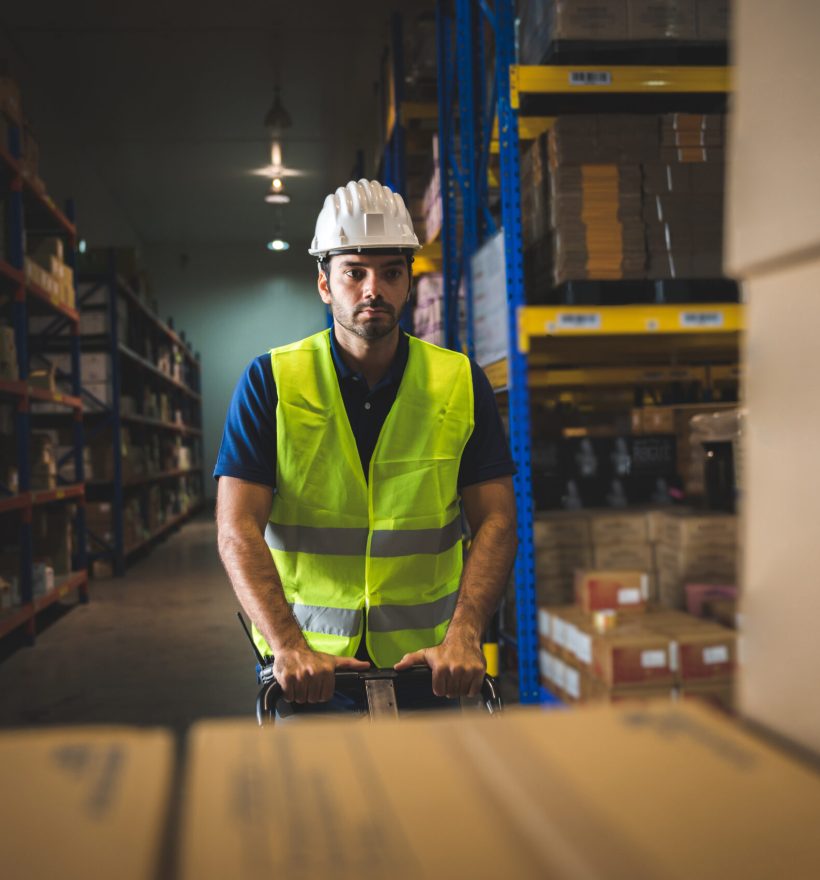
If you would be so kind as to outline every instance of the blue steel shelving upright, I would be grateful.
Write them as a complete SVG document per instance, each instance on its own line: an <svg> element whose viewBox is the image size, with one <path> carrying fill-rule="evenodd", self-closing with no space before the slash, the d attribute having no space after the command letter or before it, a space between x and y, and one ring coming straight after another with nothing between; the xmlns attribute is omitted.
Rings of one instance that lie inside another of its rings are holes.
<svg viewBox="0 0 820 880"><path fill-rule="evenodd" d="M501 214L506 265L508 330L508 381L510 441L517 468L515 482L519 547L515 565L516 614L519 697L522 703L537 703L544 697L539 684L530 459L530 422L526 359L517 345L517 314L524 301L520 207L518 118L510 100L510 67L515 61L515 12L513 0L497 0L492 8L487 0L437 1L439 80L440 155L444 218L443 253L445 279L445 313L449 345L457 349L462 346L452 320L458 309L458 286L463 282L467 315L466 349L472 352L472 298L471 260L477 250L496 229L489 207L487 178L493 118L498 117L501 177ZM494 39L495 72L488 96L484 45L485 21ZM460 248L453 222L460 202L464 219ZM458 117L455 113L454 101L458 100Z"/></svg>

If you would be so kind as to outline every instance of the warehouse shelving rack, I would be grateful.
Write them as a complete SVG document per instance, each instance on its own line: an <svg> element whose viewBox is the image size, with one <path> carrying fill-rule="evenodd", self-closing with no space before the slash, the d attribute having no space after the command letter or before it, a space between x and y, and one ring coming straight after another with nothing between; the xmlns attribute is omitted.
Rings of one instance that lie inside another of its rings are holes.
<svg viewBox="0 0 820 880"><path fill-rule="evenodd" d="M20 605L0 612L0 637L22 627L32 644L36 635L37 616L50 606L76 592L81 602L88 602L88 581L85 524L85 491L83 467L83 413L79 390L79 313L25 277L25 236L52 236L63 238L68 265L74 269L76 234L71 201L65 213L23 172L21 127L18 120L8 120L9 141L7 147L0 145L0 191L7 200L7 260L0 259L0 301L10 300L19 378L15 381L0 380L0 400L15 407L18 486L15 492L8 486L0 486L0 514L18 518L20 551ZM72 555L70 573L61 573L52 590L38 596L34 596L33 571L35 549L32 531L32 521L35 510L68 503L75 503L74 531L75 551ZM58 477L55 489L33 490L30 442L33 415L32 404L45 403L61 412L60 421L72 425L74 480L68 485ZM72 393L67 394L29 385L31 321L32 316L46 318L50 327L37 337L35 349L43 351L52 335L62 333L67 339L71 365L68 377Z"/></svg>
<svg viewBox="0 0 820 880"><path fill-rule="evenodd" d="M123 427L130 426L183 438L202 438L201 382L199 357L173 328L161 320L142 300L125 277L117 270L115 250L110 248L105 272L83 272L78 275L78 306L82 312L103 309L106 317L106 330L102 333L82 334L82 353L104 353L110 358L109 401L99 400L85 384L80 391L94 406L86 415L90 423L89 439L110 427L114 453L112 479L91 479L88 483L89 496L97 500L110 501L112 506L111 539L89 530L89 561L109 560L116 576L123 575L128 562L181 526L204 507L202 466L200 462L189 468L178 468L126 478L124 474L122 449ZM124 512L127 493L141 490L187 476L199 478L199 497L189 508L169 518L136 543L125 543ZM119 302L124 304L129 313L151 327L157 336L180 351L188 367L190 383L179 381L132 348L121 338ZM186 405L187 422L181 422L122 412L123 373L135 370L148 382L164 389Z"/></svg>
<svg viewBox="0 0 820 880"><path fill-rule="evenodd" d="M511 446L518 470L515 479L519 549L515 565L516 633L503 636L517 651L520 702L533 703L554 699L539 685L531 473L530 388L565 390L675 383L685 374L703 382L736 381L739 337L743 324L742 308L736 304L575 307L528 306L525 302L520 209L520 140L533 139L549 129L558 114L566 112L670 111L711 112L722 109L731 86L731 70L725 67L634 65L581 65L517 66L515 55L515 0L437 0L440 152L444 220L443 247L448 345L461 349L455 318L459 286L463 284L468 315L472 316L471 256L496 229L487 196L486 180L490 153L499 153L508 315L508 358L486 367L492 383L507 398ZM493 39L494 86L486 90L488 57L484 42L487 32ZM454 219L460 199L465 221L460 240ZM473 350L469 328L466 349ZM461 142L460 156L455 156L455 144Z"/></svg>
<svg viewBox="0 0 820 880"><path fill-rule="evenodd" d="M404 21L402 13L394 12L390 19L390 47L384 58L382 90L387 101L384 123L384 145L375 175L385 185L402 195L412 215L413 206L408 168L414 156L426 157L429 153L429 137L432 133L430 126L438 121L438 103L432 102L407 100L405 92ZM440 242L436 241L422 247L415 257L413 270L416 276L441 270L442 254ZM406 309L400 324L406 332L413 332L411 309Z"/></svg>

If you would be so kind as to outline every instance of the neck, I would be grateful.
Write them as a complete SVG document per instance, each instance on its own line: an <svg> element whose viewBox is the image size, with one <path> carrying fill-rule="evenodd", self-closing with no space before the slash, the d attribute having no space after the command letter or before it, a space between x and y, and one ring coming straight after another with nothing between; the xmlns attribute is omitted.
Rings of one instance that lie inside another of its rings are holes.
<svg viewBox="0 0 820 880"><path fill-rule="evenodd" d="M387 372L396 354L399 338L399 329L397 325L387 336L377 339L365 339L347 330L335 322L334 331L341 357L347 366L354 371L362 373L370 388L378 383Z"/></svg>

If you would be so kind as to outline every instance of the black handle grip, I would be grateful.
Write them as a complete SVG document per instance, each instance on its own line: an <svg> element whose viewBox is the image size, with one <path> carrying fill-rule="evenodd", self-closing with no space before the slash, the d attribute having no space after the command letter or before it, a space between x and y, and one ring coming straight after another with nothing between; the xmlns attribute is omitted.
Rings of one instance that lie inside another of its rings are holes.
<svg viewBox="0 0 820 880"><path fill-rule="evenodd" d="M359 697L366 679L389 678L398 681L429 681L432 690L432 671L427 665L419 665L400 672L390 669L372 669L361 672L353 670L337 670L335 674L336 679L335 692L346 696ZM275 722L276 705L283 695L282 687L273 676L272 663L260 670L258 677L262 685L256 701L256 711L258 723L262 725ZM503 708L496 681L490 675L485 675L481 690L483 704L490 715L498 715Z"/></svg>

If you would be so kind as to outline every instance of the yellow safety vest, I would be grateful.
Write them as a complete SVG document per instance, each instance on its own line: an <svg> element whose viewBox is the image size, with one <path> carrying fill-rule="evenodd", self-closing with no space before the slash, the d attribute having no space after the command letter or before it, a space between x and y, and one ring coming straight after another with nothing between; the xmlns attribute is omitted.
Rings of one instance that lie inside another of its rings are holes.
<svg viewBox="0 0 820 880"><path fill-rule="evenodd" d="M461 523L457 480L462 453L475 424L470 362L462 355L409 337L408 361L394 405L386 418L371 459L367 481L341 395L327 331L270 352L277 393L277 485L265 537L293 612L311 648L339 656L353 656L358 650L365 618L368 652L379 667L393 666L407 652L441 643L455 607L462 568ZM265 657L273 652L255 628L255 643Z"/></svg>

